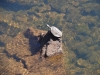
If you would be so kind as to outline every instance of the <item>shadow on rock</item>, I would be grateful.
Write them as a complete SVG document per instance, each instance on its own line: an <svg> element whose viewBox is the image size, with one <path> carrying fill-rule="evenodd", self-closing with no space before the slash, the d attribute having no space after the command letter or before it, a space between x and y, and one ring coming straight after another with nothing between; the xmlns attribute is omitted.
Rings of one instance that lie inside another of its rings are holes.
<svg viewBox="0 0 100 75"><path fill-rule="evenodd" d="M29 39L29 42L30 50L32 54L33 55L40 51L40 43L39 36L35 36L34 33L34 31L33 33L31 28L30 28L28 29L27 30L24 34L25 37Z"/></svg>
<svg viewBox="0 0 100 75"><path fill-rule="evenodd" d="M34 33L34 29L32 28L28 28L24 34L25 37L29 39L29 42L30 50L32 54L33 55L39 52L40 54L40 58L45 57L45 58L49 56L56 55L54 54L62 53L62 40L61 39L63 38L59 37L55 37L51 32L52 31L49 31L45 33L41 33L36 36L35 33L39 33L37 32L39 31L35 32Z"/></svg>

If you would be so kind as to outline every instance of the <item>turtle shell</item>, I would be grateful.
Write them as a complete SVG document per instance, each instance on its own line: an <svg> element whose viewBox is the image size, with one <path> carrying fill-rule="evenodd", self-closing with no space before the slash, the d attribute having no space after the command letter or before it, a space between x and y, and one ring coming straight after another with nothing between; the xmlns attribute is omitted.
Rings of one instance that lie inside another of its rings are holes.
<svg viewBox="0 0 100 75"><path fill-rule="evenodd" d="M59 29L54 26L49 27L51 28L51 33L56 37L62 37L62 33Z"/></svg>

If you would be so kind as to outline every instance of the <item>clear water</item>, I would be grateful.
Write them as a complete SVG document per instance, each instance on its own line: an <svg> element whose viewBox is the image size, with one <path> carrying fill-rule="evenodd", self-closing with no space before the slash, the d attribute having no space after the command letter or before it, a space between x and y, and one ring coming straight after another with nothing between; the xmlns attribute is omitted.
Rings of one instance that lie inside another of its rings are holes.
<svg viewBox="0 0 100 75"><path fill-rule="evenodd" d="M65 46L65 50L69 53L66 55L66 59L65 59L67 67L67 73L70 75L100 75L100 1L98 0L54 0L56 1L48 0L36 0L38 1L32 0L1 0L0 3L0 52L2 53L5 48L5 45L14 37L20 32L28 28L28 27L32 27L45 30L49 30L48 29L46 26L47 23L51 25L55 25L56 26L61 30L63 31L63 42Z"/></svg>

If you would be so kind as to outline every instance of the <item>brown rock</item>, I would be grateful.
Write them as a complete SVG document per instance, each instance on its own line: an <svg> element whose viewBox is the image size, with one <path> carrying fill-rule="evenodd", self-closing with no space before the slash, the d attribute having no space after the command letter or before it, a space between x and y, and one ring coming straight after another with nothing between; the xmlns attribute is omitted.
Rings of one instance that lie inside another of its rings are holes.
<svg viewBox="0 0 100 75"><path fill-rule="evenodd" d="M64 61L63 54L56 54L52 56L45 58L42 60L38 59L40 58L40 53L39 46L40 48L42 47L38 45L41 44L40 41L42 40L39 40L39 37L41 33L46 33L46 31L45 31L34 29L30 28L32 29L28 29L28 33L30 33L30 31L32 35L28 37L25 36L27 33L21 33L16 36L12 41L7 44L5 52L6 56L7 56L6 60L7 61L5 62L10 61L8 71L12 71L11 72L7 72L8 74L6 75L66 75L64 62L65 63ZM18 70L20 70L20 74L19 72ZM43 41L42 43L43 44Z"/></svg>

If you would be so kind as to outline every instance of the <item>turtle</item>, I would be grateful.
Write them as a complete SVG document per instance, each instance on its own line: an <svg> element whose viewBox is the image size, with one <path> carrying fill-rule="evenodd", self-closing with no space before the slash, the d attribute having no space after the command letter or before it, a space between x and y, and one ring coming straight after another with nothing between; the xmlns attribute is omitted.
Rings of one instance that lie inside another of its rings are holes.
<svg viewBox="0 0 100 75"><path fill-rule="evenodd" d="M60 31L57 27L53 26L51 26L47 24L47 26L51 29L51 33L56 37L62 37L62 31Z"/></svg>

